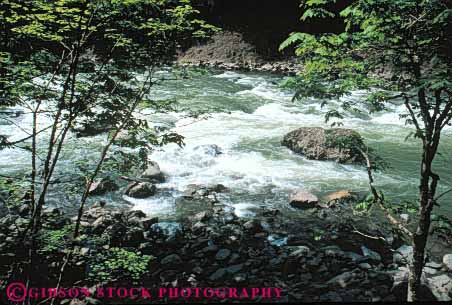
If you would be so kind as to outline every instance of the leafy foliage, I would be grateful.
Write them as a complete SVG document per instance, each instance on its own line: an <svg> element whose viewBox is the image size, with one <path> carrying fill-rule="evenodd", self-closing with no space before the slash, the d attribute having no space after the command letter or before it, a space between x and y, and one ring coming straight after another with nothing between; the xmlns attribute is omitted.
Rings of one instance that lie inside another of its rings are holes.
<svg viewBox="0 0 452 305"><path fill-rule="evenodd" d="M67 249L71 241L71 237L74 227L73 225L65 225L62 229L56 230L45 230L41 232L39 239L42 245L40 250L45 253L50 253L58 251L58 252L63 251Z"/></svg>
<svg viewBox="0 0 452 305"><path fill-rule="evenodd" d="M139 166L145 166L145 157L154 147L174 142L182 146L184 140L181 136L167 130L151 127L147 120L139 113L137 105L145 105L156 112L166 112L174 110L175 101L155 101L149 94L149 89L160 81L154 77L155 69L173 60L179 47L200 39L205 39L218 29L196 18L197 12L188 0L131 0L123 1L111 0L89 1L81 0L35 1L9 0L2 2L0 9L1 33L0 106L20 105L29 112L36 114L31 125L23 127L33 131L31 135L16 142L10 142L7 137L0 136L0 148L27 148L32 154L31 171L26 174L31 177L36 196L43 204L51 176L56 172L60 172L56 166L68 134L72 131L81 136L90 136L109 131L113 144L138 150ZM86 178L96 165L92 159L76 161L81 174ZM53 120L53 124L44 128L40 125L46 115ZM119 130L126 132L131 136L117 140L113 139ZM38 178L46 182L39 184L35 183ZM41 133L47 136L37 139ZM109 171L116 166L105 167Z"/></svg>
<svg viewBox="0 0 452 305"><path fill-rule="evenodd" d="M342 119L348 111L367 111L371 113L385 109L387 105L396 101L406 106L406 113L400 117L414 127L414 132L408 134L422 141L422 154L421 158L418 225L415 231L408 230L402 223L392 216L384 198L375 188L371 169L368 165L369 184L374 198L373 203L377 203L382 209L391 223L409 237L414 247L413 261L410 267L410 279L408 287L408 301L415 301L419 300L425 250L429 235L433 208L441 196L435 197L440 177L433 169L444 127L451 125L452 115L452 54L450 50L452 43L452 1L445 0L355 0L338 14L328 10L330 4L334 4L337 0L305 0L302 5L305 11L301 19L342 17L346 29L340 33L324 33L317 35L306 33L293 33L280 47L285 48L292 44L296 46L296 53L303 61L305 66L296 79L286 83L294 86L297 91L295 98L302 100L309 97L314 97L322 100L322 106L336 100L340 106L327 113L326 119ZM353 90L365 90L370 92L367 98L353 99L348 98ZM358 206L362 210L367 209L368 204L364 202Z"/></svg>
<svg viewBox="0 0 452 305"><path fill-rule="evenodd" d="M336 12L325 12L335 0L308 0L303 2L304 13L302 20L330 17L342 17L347 29L340 34L326 33L316 35L305 33L292 33L286 41L279 48L284 49L291 45L296 45L296 54L305 62L305 67L291 84L297 89L296 99L315 97L327 101L347 97L352 90L375 90L365 99L354 101L347 99L341 99L341 111L348 111L352 109L366 109L371 112L383 110L391 100L405 98L415 112L420 109L420 105L415 99L417 90L423 90L432 92L439 91L439 108L444 111L452 91L451 70L451 54L448 50L452 41L451 32L452 22L451 5L450 1L440 0L417 0L413 1L397 0L357 0L343 10L338 16ZM436 104L428 103L429 110L433 110ZM388 77L381 79L382 72L388 72ZM342 118L343 114L338 111L334 117ZM413 123L411 116L406 123Z"/></svg>
<svg viewBox="0 0 452 305"><path fill-rule="evenodd" d="M103 253L99 253L90 264L89 269L89 277L95 283L100 283L121 281L134 282L136 285L141 277L147 270L149 262L154 258L148 255L142 255L139 253L134 251L121 248L111 248Z"/></svg>

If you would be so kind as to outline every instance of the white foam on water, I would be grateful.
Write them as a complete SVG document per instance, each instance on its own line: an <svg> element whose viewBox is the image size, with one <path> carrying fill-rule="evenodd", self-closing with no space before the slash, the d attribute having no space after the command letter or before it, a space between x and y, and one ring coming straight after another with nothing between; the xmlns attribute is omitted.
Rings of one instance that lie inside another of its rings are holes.
<svg viewBox="0 0 452 305"><path fill-rule="evenodd" d="M175 206L173 197L151 197L143 199L138 199L126 196L122 197L127 201L133 204L133 210L140 210L149 215L153 216L170 215L175 212Z"/></svg>
<svg viewBox="0 0 452 305"><path fill-rule="evenodd" d="M315 193L331 190L350 188L354 190L368 190L367 173L363 167L350 165L340 165L333 162L310 161L280 145L280 141L287 132L302 127L329 127L324 116L329 107L321 108L319 102L308 100L304 103L298 104L291 103L292 93L281 90L273 83L273 79L228 71L211 77L252 88L236 92L237 88L223 92L210 87L208 83L199 83L196 96L186 97L192 103L197 96L201 97L199 107L208 106L209 97L224 94L228 97L225 102L235 97L245 104L248 97L262 102L253 112L233 111L229 113L214 113L207 119L186 118L186 113L159 114L149 109L141 110L141 118L147 118L151 126L161 123L176 124L172 130L184 136L186 144L182 149L175 144L169 144L153 152L148 158L157 162L168 178L166 182L158 187L174 189L176 193L164 192L148 199L123 198L133 204L135 209L139 209L153 215L169 215L176 212L175 200L189 184L209 185L221 183L227 187L235 194L248 194L247 198L242 200L239 195L230 197L238 215L251 215L253 207L263 203L248 199L252 195L273 194L286 204L288 193L301 187ZM372 141L380 142L403 143L401 135L413 129L404 126L405 122L398 117L405 112L404 106L395 106L389 111L366 118L352 117L343 120L344 126L373 136ZM376 181L382 185L410 185L417 182L415 177L399 177L393 174L376 173ZM106 142L106 136L84 138L86 145L83 151L80 147L73 150L82 156L93 154L89 147L98 146ZM175 89L180 96L184 95L183 88L175 86L174 88L159 88L152 91L152 98L163 98L175 96ZM12 134L11 139L20 139L25 133L11 125L0 125L1 133ZM19 167L28 166L28 152L18 152L13 163ZM223 153L219 155L212 154L209 150L196 149L201 145L214 145L218 145ZM5 164L10 163L11 151L3 150L0 153L0 163ZM31 115L27 114L18 118L25 125L31 126ZM367 92L359 91L346 98L357 99L363 98ZM42 119L39 123L43 125L51 121ZM331 102L330 107L337 107L338 102ZM183 97L179 102L184 103Z"/></svg>
<svg viewBox="0 0 452 305"><path fill-rule="evenodd" d="M226 72L216 75L212 76L215 78L233 79L241 78L246 76L245 74L241 74L231 71L226 71Z"/></svg>

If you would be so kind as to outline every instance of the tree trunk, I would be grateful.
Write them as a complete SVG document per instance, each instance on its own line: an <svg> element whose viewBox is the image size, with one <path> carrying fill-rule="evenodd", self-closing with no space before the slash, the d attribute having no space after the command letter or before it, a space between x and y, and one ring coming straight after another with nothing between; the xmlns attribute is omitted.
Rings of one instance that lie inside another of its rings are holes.
<svg viewBox="0 0 452 305"><path fill-rule="evenodd" d="M431 170L432 163L435 154L430 149L430 145L428 142L424 147L424 152L421 167L420 199L419 220L416 231L413 235L412 241L413 247L413 259L409 267L408 291L407 300L410 302L421 301L420 289L422 284L422 276L425 259L425 248L427 243L431 221L431 213L433 206L434 196L436 189L436 175L433 174ZM431 186L429 183L432 176L433 180Z"/></svg>

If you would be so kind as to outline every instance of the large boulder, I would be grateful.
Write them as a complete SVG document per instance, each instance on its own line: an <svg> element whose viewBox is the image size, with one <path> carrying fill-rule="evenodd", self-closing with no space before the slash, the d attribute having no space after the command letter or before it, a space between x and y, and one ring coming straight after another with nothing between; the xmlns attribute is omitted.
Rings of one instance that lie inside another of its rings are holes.
<svg viewBox="0 0 452 305"><path fill-rule="evenodd" d="M335 161L339 163L363 163L364 159L358 149L365 147L362 137L355 131L348 129L325 129L317 127L304 127L286 134L281 144L298 153L304 155L306 158L316 160L324 160Z"/></svg>
<svg viewBox="0 0 452 305"><path fill-rule="evenodd" d="M141 174L140 178L148 180L154 182L163 182L165 179L164 175L161 170L159 166L156 162L150 161L147 166L146 170Z"/></svg>
<svg viewBox="0 0 452 305"><path fill-rule="evenodd" d="M319 201L319 199L314 195L313 194L303 190L299 190L294 192L289 196L289 202L291 206L298 208L307 209L316 207Z"/></svg>

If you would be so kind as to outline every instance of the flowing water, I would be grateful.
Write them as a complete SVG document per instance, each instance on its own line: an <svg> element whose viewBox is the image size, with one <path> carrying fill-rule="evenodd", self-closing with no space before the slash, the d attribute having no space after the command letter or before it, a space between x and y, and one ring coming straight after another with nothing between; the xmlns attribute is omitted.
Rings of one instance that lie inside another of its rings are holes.
<svg viewBox="0 0 452 305"><path fill-rule="evenodd" d="M346 189L361 192L368 192L367 172L362 166L342 165L331 162L307 160L279 144L286 133L300 127L330 127L325 123L324 115L327 110L320 107L319 101L313 100L294 103L290 100L294 93L280 88L279 84L284 77L265 74L212 71L185 79L169 80L153 88L149 95L155 99L174 98L184 109L210 111L210 116L202 119L187 118L186 113L157 114L144 110L143 114L150 122L171 127L175 131L185 137L183 149L172 143L153 152L148 158L159 163L168 180L159 186L161 190L156 196L146 199L135 199L124 197L119 193L106 195L103 199L120 204L127 202L151 215L157 215L164 218L189 217L194 210L175 203L189 184L223 184L231 190L221 198L240 216L251 216L261 207L274 207L293 214L302 214L288 206L288 194L295 189L302 188L308 190L321 197L330 192ZM370 146L392 166L376 174L376 184L390 198L397 202L416 198L418 181L420 146L418 140L404 140L413 129L398 117L405 112L404 106L396 103L387 111L370 116L364 114L352 115L343 120L344 128L351 128L360 132ZM94 137L78 139L71 137L60 164L65 170L61 172L69 178L76 167L72 161L98 157L100 145L106 142L106 134ZM16 174L28 166L29 152L22 150L5 149L0 152L1 174L8 175ZM447 129L436 167L442 178L440 191L448 190L452 183L452 174L448 167L452 143ZM9 134L11 140L23 137L25 133L12 123L0 124L0 134ZM70 206L74 203L57 188L52 194L52 199L55 204ZM445 196L441 203L441 211L452 216L451 196ZM29 126L32 117L26 114L13 119L20 127ZM204 146L216 144L223 153L217 156ZM160 77L173 79L170 69L158 72ZM348 98L359 99L365 96L367 92L355 92ZM42 119L41 127L50 121Z"/></svg>

